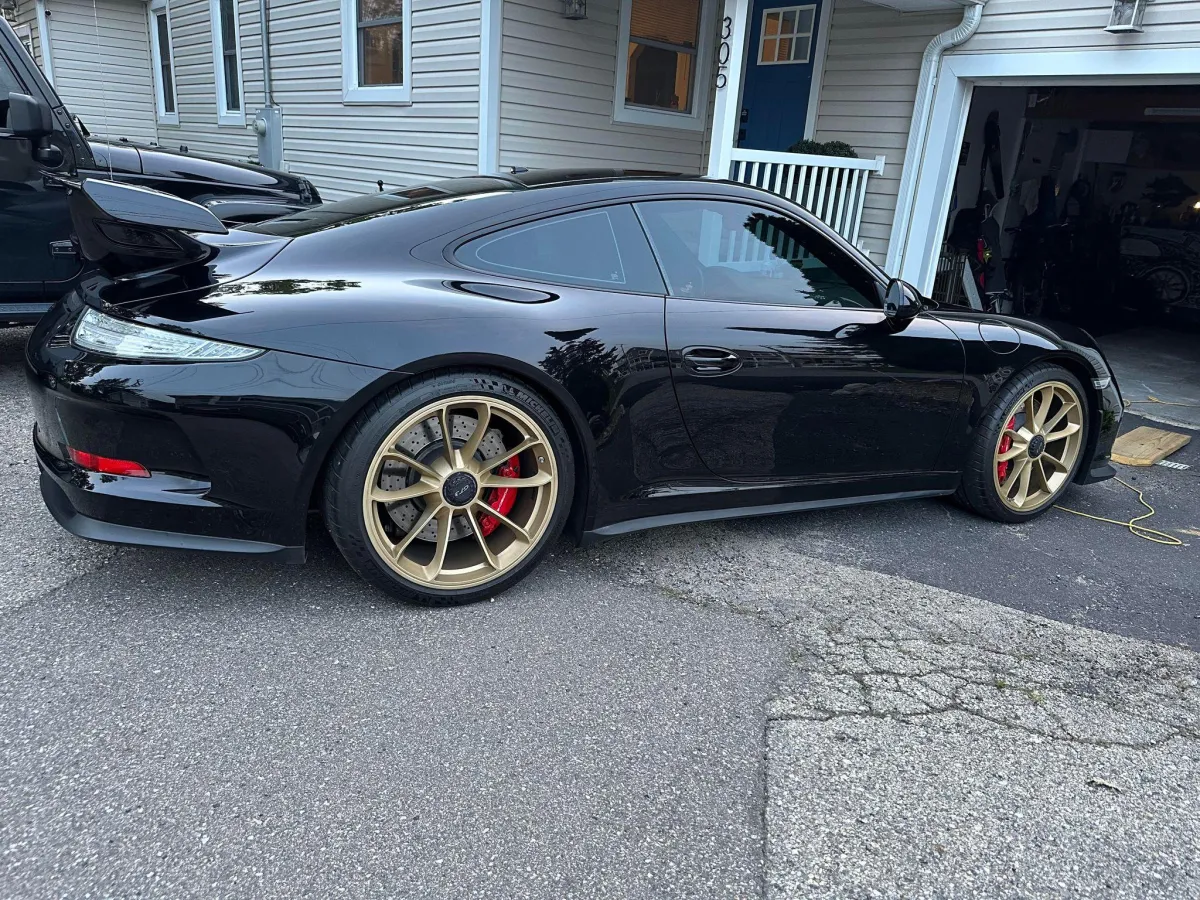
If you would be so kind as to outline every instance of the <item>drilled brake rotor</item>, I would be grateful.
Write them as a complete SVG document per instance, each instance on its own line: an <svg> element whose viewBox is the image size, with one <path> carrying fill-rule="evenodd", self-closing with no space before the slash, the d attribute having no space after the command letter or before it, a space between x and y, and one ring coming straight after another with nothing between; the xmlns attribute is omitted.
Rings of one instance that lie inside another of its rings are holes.
<svg viewBox="0 0 1200 900"><path fill-rule="evenodd" d="M397 442L396 447L421 462L440 457L443 445L441 425L436 418L430 418L412 428ZM410 499L386 505L386 510L391 520L406 534L412 528L424 508L423 501ZM385 490L398 490L418 481L418 475L399 462L387 461L384 466L378 486ZM500 429L492 428L486 432L476 455L477 459L490 460L502 455L505 449ZM451 417L451 437L455 446L462 447L473 433L476 423L474 418L454 413ZM451 519L450 539L455 540L472 535L473 526L469 514L457 514ZM418 540L435 541L437 537L437 519L431 519L417 536Z"/></svg>

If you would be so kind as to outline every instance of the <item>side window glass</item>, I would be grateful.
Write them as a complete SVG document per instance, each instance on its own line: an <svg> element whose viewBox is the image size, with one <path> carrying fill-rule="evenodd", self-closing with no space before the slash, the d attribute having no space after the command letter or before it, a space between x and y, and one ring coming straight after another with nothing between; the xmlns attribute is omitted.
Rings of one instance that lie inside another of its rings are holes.
<svg viewBox="0 0 1200 900"><path fill-rule="evenodd" d="M741 203L703 200L653 201L636 204L665 277L669 292L675 296L793 306L880 307L874 278L834 244L804 224L765 209Z"/></svg>
<svg viewBox="0 0 1200 900"><path fill-rule="evenodd" d="M627 204L556 216L516 226L470 241L459 248L455 255L460 262L473 268L529 280L641 293L663 294L664 287L636 216Z"/></svg>
<svg viewBox="0 0 1200 900"><path fill-rule="evenodd" d="M0 58L0 130L8 130L8 111L9 103L8 96L10 92L24 93L23 89L4 60Z"/></svg>

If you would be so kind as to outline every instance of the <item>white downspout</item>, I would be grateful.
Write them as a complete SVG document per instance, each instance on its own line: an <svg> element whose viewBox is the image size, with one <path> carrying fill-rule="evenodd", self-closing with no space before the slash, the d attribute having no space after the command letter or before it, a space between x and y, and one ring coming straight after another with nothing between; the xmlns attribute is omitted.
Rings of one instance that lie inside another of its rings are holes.
<svg viewBox="0 0 1200 900"><path fill-rule="evenodd" d="M944 52L963 43L976 33L982 21L983 8L988 0L971 0L971 4L965 8L962 21L957 27L937 35L926 48L923 58L905 155L905 162L900 183L885 269L890 273L896 273L900 262L904 259L912 229L912 218L919 173L928 141L933 97L937 86L938 72Z"/></svg>
<svg viewBox="0 0 1200 900"><path fill-rule="evenodd" d="M48 82L54 87L53 62L51 52L51 39L48 22L49 16L45 6L45 0L36 0L36 19L38 27L38 36L40 51L42 58L42 71Z"/></svg>

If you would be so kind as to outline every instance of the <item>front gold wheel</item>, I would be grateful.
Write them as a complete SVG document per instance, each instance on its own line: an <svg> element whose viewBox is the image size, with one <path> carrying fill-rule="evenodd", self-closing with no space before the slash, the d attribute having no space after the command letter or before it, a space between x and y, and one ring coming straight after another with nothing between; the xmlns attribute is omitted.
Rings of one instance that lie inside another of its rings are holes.
<svg viewBox="0 0 1200 900"><path fill-rule="evenodd" d="M1034 512L1047 505L1059 494L1074 471L1082 450L1084 433L1084 405L1073 387L1062 381L1050 381L1038 385L1026 393L1010 410L995 448L992 467L995 489L1005 507L1020 514Z"/></svg>
<svg viewBox="0 0 1200 900"><path fill-rule="evenodd" d="M467 394L430 403L408 416L387 434L368 466L362 490L362 511L368 539L376 553L392 571L421 588L439 590L472 588L498 580L514 569L544 537L553 517L559 492L559 467L553 446L535 419L515 405L495 397Z"/></svg>

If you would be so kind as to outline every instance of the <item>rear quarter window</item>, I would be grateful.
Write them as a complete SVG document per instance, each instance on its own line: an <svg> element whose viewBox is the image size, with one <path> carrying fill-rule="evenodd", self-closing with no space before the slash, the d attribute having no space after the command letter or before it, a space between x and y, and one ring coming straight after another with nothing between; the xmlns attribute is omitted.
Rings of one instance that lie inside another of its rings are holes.
<svg viewBox="0 0 1200 900"><path fill-rule="evenodd" d="M462 264L477 270L533 281L636 293L662 294L665 289L640 224L628 204L573 212L513 226L470 240L456 249L455 258Z"/></svg>

